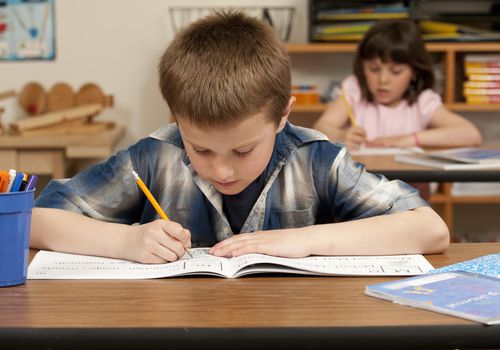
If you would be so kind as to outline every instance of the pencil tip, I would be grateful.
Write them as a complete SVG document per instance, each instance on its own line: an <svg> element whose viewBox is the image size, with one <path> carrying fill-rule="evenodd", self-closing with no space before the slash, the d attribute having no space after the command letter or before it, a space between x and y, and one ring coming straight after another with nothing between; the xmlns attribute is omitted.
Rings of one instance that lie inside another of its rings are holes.
<svg viewBox="0 0 500 350"><path fill-rule="evenodd" d="M132 170L132 173L136 179L139 179L138 173L136 171Z"/></svg>

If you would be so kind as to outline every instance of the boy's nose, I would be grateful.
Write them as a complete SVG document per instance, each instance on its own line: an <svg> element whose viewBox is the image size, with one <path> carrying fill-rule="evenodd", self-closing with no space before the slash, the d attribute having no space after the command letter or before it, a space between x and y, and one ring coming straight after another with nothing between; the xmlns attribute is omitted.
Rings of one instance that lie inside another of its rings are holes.
<svg viewBox="0 0 500 350"><path fill-rule="evenodd" d="M233 180L232 177L234 173L234 171L231 165L227 163L217 162L213 164L214 180L221 182L229 181Z"/></svg>

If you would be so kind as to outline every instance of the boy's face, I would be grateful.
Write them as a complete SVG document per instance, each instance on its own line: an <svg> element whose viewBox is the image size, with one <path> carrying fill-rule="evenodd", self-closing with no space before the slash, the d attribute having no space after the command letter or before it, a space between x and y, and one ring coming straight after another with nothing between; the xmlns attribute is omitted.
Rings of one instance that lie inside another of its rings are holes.
<svg viewBox="0 0 500 350"><path fill-rule="evenodd" d="M363 68L368 88L373 96L375 102L381 104L391 107L397 106L402 99L409 86L413 75L413 71L410 65L391 62L384 63L378 58L363 61Z"/></svg>
<svg viewBox="0 0 500 350"><path fill-rule="evenodd" d="M272 155L276 134L282 130L286 122L289 112L287 107L288 112L283 116L279 126L267 119L263 113L259 113L231 126L224 128L217 128L201 129L192 123L186 118L177 118L179 129L188 155L193 167L200 177L211 182L220 193L230 195L238 194L250 184L265 170ZM293 104L292 99L289 108Z"/></svg>

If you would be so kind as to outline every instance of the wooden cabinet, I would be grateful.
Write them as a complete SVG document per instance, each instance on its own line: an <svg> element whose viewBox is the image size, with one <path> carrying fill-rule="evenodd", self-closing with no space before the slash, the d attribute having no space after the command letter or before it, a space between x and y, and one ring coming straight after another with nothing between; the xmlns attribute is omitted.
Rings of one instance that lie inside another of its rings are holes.
<svg viewBox="0 0 500 350"><path fill-rule="evenodd" d="M427 49L432 55L438 55L442 63L444 80L443 85L443 100L447 108L458 113L469 112L500 112L500 104L466 104L462 95L462 87L464 76L464 58L466 54L471 53L477 54L484 53L500 53L500 42L438 42L425 44ZM430 196L429 202L437 209L453 233L453 204L489 203L500 204L500 196L477 196L471 197L465 196L457 197L451 196L451 183L441 183L439 192ZM305 44L288 44L287 48L292 58L292 65L294 54L321 55L327 54L332 55L350 53L355 54L357 47L357 43L307 43ZM307 126L311 126L313 121L325 110L327 104L321 103L310 105L295 105L291 119L295 124Z"/></svg>

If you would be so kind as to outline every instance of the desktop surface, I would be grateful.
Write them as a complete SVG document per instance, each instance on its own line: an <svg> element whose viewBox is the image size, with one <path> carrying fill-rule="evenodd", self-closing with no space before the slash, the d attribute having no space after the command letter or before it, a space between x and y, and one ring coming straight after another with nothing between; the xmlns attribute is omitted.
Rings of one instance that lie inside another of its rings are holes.
<svg viewBox="0 0 500 350"><path fill-rule="evenodd" d="M255 275L236 279L201 276L144 280L29 280L23 285L0 289L0 348L31 348L76 349L101 347L126 349L137 348L190 348L209 347L246 349L265 346L275 348L385 348L500 348L500 326L486 326L462 319L408 307L366 296L364 290L366 285L399 278L395 277L320 277L288 275ZM500 243L455 243L443 254L425 256L435 268L500 251Z"/></svg>

